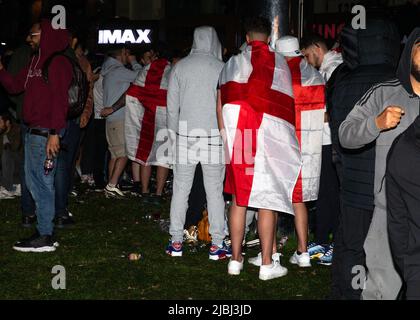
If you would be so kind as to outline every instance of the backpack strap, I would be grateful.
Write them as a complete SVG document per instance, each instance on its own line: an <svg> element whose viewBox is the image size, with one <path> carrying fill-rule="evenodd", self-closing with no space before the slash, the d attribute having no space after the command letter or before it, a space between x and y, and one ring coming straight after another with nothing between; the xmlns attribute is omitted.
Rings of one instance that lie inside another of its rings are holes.
<svg viewBox="0 0 420 320"><path fill-rule="evenodd" d="M58 56L62 56L66 58L71 64L73 69L74 67L74 63L72 59L68 56L65 54L65 50L61 51L55 52L48 57L44 64L42 68L42 77L44 81L48 84L49 82L49 67L52 62L53 59Z"/></svg>

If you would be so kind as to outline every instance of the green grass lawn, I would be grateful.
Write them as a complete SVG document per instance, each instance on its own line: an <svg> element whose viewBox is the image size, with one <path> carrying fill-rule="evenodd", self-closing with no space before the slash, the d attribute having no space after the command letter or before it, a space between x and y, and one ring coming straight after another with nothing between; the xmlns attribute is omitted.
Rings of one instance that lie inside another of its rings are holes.
<svg viewBox="0 0 420 320"><path fill-rule="evenodd" d="M144 219L144 215L160 212L163 218L167 218L169 213L169 202L160 208L143 205L140 199L113 200L105 198L102 194L87 194L71 200L70 210L78 223L71 229L56 232L61 246L53 253L39 254L17 253L12 248L13 243L18 239L32 235L33 230L23 229L20 225L19 200L0 200L0 299L176 299L243 300L316 299L323 299L328 293L330 282L330 268L323 266L315 266L309 269L300 269L289 264L288 260L294 249L293 241L288 242L282 262L290 271L286 277L265 282L258 280L258 268L246 263L244 271L239 277L227 276L227 261L209 261L208 256L208 247L202 248L196 253L185 250L183 258L173 258L166 256L164 250L169 238L160 228L158 223ZM54 265L63 265L66 271L66 290L53 290L51 283L54 276L51 272ZM138 261L129 261L128 254L140 252L144 257ZM258 249L247 251L247 257L255 255Z"/></svg>

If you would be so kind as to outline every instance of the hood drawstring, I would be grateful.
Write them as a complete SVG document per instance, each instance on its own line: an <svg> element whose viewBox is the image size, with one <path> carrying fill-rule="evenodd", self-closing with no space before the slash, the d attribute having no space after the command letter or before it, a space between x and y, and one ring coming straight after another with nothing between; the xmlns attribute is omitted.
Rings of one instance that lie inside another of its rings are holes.
<svg viewBox="0 0 420 320"><path fill-rule="evenodd" d="M41 48L39 48L39 52L38 59L35 65L34 70L36 69L41 58Z"/></svg>

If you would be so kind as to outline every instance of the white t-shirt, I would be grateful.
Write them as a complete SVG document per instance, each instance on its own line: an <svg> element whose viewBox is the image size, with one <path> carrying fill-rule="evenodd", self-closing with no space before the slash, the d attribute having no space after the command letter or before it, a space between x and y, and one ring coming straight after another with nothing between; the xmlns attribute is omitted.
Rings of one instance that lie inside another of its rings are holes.
<svg viewBox="0 0 420 320"><path fill-rule="evenodd" d="M95 82L93 91L94 101L94 119L103 119L100 115L101 112L104 107L103 104L103 77L104 76L100 75L98 80Z"/></svg>

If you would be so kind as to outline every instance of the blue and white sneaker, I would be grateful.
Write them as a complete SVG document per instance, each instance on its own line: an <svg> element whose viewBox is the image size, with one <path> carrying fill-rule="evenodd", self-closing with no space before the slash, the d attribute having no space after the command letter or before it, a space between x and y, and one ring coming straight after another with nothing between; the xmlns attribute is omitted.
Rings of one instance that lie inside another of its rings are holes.
<svg viewBox="0 0 420 320"><path fill-rule="evenodd" d="M312 242L308 244L308 253L310 257L311 260L316 259L320 259L325 253L327 251L325 247L314 242Z"/></svg>
<svg viewBox="0 0 420 320"><path fill-rule="evenodd" d="M209 259L215 261L226 259L226 258L231 257L232 254L230 245L228 247L224 241L222 247L212 244L209 251Z"/></svg>
<svg viewBox="0 0 420 320"><path fill-rule="evenodd" d="M171 242L170 240L169 244L166 249L166 253L171 256L174 257L182 257L183 253L182 242Z"/></svg>
<svg viewBox="0 0 420 320"><path fill-rule="evenodd" d="M326 248L328 248L328 251L324 252L326 253L320 258L319 264L328 266L332 265L333 253L334 245L332 244Z"/></svg>

